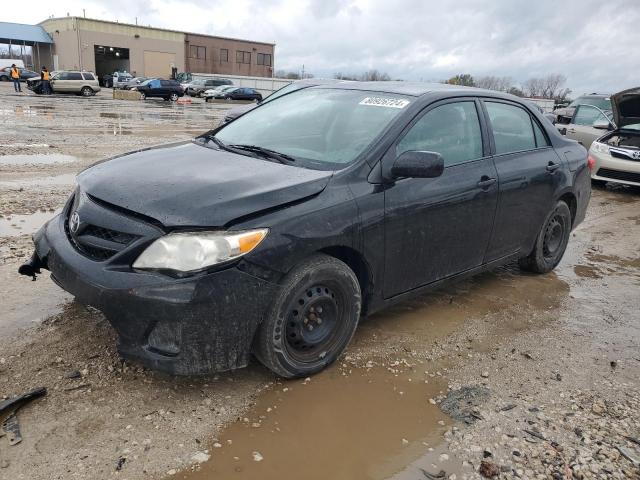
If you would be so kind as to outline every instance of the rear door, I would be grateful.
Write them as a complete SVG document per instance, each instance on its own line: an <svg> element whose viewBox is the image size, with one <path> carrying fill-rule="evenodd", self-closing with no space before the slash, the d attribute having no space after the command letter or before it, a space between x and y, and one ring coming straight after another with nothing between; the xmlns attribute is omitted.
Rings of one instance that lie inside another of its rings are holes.
<svg viewBox="0 0 640 480"><path fill-rule="evenodd" d="M546 216L550 212L555 200L554 195L560 183L564 181L564 173L561 167L561 162L540 125L527 109L518 104L496 99L485 99L483 102L492 135L492 143L495 154L494 159L499 181L499 199L492 238L484 262L489 262L516 253L528 254L533 240L538 233Z"/></svg>
<svg viewBox="0 0 640 480"><path fill-rule="evenodd" d="M498 184L497 175L486 140L486 127L479 102L474 99L452 99L429 106L411 123L382 161L390 166L402 152L413 150L439 152L443 157L446 167L439 178L400 178L385 191L385 262L384 295L388 298L481 265L490 239L497 201Z"/></svg>
<svg viewBox="0 0 640 480"><path fill-rule="evenodd" d="M65 83L66 87L66 91L71 92L79 92L83 85L84 81L81 72L67 72L67 79Z"/></svg>

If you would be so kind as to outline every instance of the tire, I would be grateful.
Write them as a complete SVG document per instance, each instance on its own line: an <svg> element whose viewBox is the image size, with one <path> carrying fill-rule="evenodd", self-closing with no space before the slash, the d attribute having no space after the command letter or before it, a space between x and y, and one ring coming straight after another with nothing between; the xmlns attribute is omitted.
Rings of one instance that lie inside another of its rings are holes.
<svg viewBox="0 0 640 480"><path fill-rule="evenodd" d="M542 228L537 237L535 245L531 253L527 256L519 260L520 269L536 273L548 273L556 267L562 258L566 249L570 236L572 221L571 213L567 204L563 201L558 201L553 209L546 218Z"/></svg>
<svg viewBox="0 0 640 480"><path fill-rule="evenodd" d="M210 103L210 97L205 97L205 101L206 103Z"/></svg>
<svg viewBox="0 0 640 480"><path fill-rule="evenodd" d="M280 376L287 378L305 377L320 371L335 361L348 345L357 327L361 309L361 295L359 283L353 271L343 262L327 255L319 254L310 258L291 270L284 278L281 289L260 326L255 338L253 350L256 357L268 368Z"/></svg>
<svg viewBox="0 0 640 480"><path fill-rule="evenodd" d="M179 97L177 93L172 93L169 98L169 100L174 102L178 100Z"/></svg>
<svg viewBox="0 0 640 480"><path fill-rule="evenodd" d="M145 100L146 98L146 94L144 92L140 92L140 100Z"/></svg>
<svg viewBox="0 0 640 480"><path fill-rule="evenodd" d="M9 81L9 77L7 76L1 76L0 79L0 81L7 82Z"/></svg>
<svg viewBox="0 0 640 480"><path fill-rule="evenodd" d="M94 92L92 88L86 86L82 88L80 92L82 96L87 97L94 95Z"/></svg>

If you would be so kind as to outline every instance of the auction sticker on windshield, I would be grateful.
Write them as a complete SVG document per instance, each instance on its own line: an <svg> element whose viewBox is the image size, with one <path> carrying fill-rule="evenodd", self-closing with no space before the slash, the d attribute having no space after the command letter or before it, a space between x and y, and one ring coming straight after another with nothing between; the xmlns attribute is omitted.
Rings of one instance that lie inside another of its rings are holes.
<svg viewBox="0 0 640 480"><path fill-rule="evenodd" d="M375 97L366 97L358 104L362 105L377 106L391 108L397 108L401 109L410 103L408 100L402 99L391 98Z"/></svg>

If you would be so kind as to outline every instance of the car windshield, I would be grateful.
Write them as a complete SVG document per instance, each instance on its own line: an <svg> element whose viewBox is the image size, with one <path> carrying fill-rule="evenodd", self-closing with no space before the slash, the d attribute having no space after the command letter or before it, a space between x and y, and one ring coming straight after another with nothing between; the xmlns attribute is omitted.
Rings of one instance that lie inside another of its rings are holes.
<svg viewBox="0 0 640 480"><path fill-rule="evenodd" d="M609 97L604 98L584 96L585 97L580 97L573 101L568 107L574 107L580 104L583 104L595 106L603 110L611 110L611 102Z"/></svg>
<svg viewBox="0 0 640 480"><path fill-rule="evenodd" d="M217 139L228 145L251 145L277 151L300 160L296 165L329 170L341 168L353 162L409 103L410 99L395 94L350 90L307 88L282 97L279 101L267 103L219 129L215 135Z"/></svg>
<svg viewBox="0 0 640 480"><path fill-rule="evenodd" d="M196 79L191 82L192 85L203 85L205 82L205 80L201 79Z"/></svg>
<svg viewBox="0 0 640 480"><path fill-rule="evenodd" d="M263 104L273 100L282 96L298 90L309 87L314 85L304 84L306 85L299 84L294 82L287 85L279 89L268 96L263 100Z"/></svg>

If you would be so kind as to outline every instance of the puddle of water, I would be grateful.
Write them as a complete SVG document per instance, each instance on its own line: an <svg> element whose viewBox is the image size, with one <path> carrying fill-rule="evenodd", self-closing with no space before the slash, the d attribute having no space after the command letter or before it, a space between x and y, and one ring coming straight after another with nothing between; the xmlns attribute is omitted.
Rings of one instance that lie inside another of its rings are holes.
<svg viewBox="0 0 640 480"><path fill-rule="evenodd" d="M335 367L314 377L309 381L295 381L279 384L262 396L251 414L228 427L210 449L211 460L201 466L199 471L181 473L179 477L192 480L218 478L271 480L296 477L311 480L370 478L375 479L387 478L402 469L426 451L429 445L436 443L445 427L437 422L451 422L442 412L427 400L447 386L432 381L425 385L423 373L405 373L396 377L381 367L349 372L345 369ZM254 452L258 453L262 460L256 461Z"/></svg>
<svg viewBox="0 0 640 480"><path fill-rule="evenodd" d="M0 165L18 165L41 164L68 163L76 161L75 157L69 155L57 154L45 154L31 155L19 154L17 155L8 155L0 156Z"/></svg>
<svg viewBox="0 0 640 480"><path fill-rule="evenodd" d="M47 221L52 218L60 212L62 208L60 208L52 212L50 211L38 211L32 214L22 215L11 215L0 219L0 237L8 237L34 233Z"/></svg>
<svg viewBox="0 0 640 480"><path fill-rule="evenodd" d="M55 176L40 177L25 179L19 179L4 181L0 181L0 186L4 187L15 188L36 186L65 185L73 185L75 180L76 174L71 173L67 174L63 174Z"/></svg>

